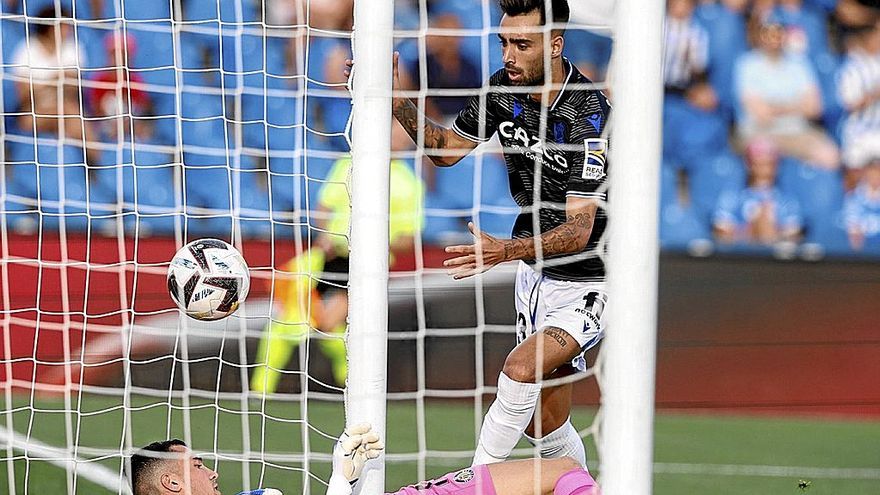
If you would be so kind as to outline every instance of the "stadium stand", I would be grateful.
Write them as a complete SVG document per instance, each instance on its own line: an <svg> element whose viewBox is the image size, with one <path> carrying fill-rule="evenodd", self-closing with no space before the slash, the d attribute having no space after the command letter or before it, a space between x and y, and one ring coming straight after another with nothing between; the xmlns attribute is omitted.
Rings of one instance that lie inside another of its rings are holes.
<svg viewBox="0 0 880 495"><path fill-rule="evenodd" d="M140 235L171 234L189 211L188 231L205 235L228 229L235 213L245 237L292 236L301 227L332 164L332 152L348 150L344 134L350 109L339 62L350 54L349 41L304 30L296 13L286 12L269 1L182 2L179 37L172 32L172 2L68 0L0 1L6 190L5 209L11 228L21 232L58 228L60 214L67 216L67 230L111 229L110 214L126 213L126 229L134 229L140 216ZM871 88L858 88L859 72L880 66L880 56L872 41L879 28L852 13L878 13L858 2L829 0L717 1L673 0L668 5L662 193L661 238L665 249L682 249L710 241L719 201L727 192L745 187L746 173L738 131L750 119L740 97L764 26L780 26L786 59L802 61L815 76L821 99L821 113L803 117L823 142L806 145L801 157L783 156L779 164L778 189L798 204L804 220L801 243L838 256L877 251L855 243L848 231L879 222L872 189L860 181L861 173L821 147L847 150L844 127L867 119L858 95L871 94ZM87 115L101 117L93 133L100 138L85 149L59 142L57 135L40 131L36 141L15 77L15 55L35 25L22 15L34 16L58 3L73 15L73 38L84 53L78 68ZM477 163L472 158L449 170L423 168L427 185L425 241L442 244L462 235L464 222L478 211L483 228L496 235L507 234L515 207L503 189L474 185L504 182L506 172L502 162L490 152ZM483 39L468 35L438 48L428 46L428 88L474 88L501 63L491 39L488 60L483 60ZM614 76L609 64L611 41L603 31L571 29L565 53L586 74L598 82ZM474 0L428 1L430 26L451 29L478 29L500 17L497 7ZM419 85L418 46L412 36L396 40L412 88ZM111 92L131 88L132 99L119 102L133 117L117 128L110 101L94 95ZM421 23L415 1L396 3L398 29L418 29ZM346 22L315 9L309 23L327 30ZM458 99L428 100L441 119L453 116ZM461 74L438 73L449 65L450 57L461 59ZM747 243L725 247L726 251L754 252ZM128 80L116 81L114 68L125 68ZM811 153L821 162L833 156L836 163L809 164ZM186 187L175 189L179 173L184 175ZM858 156L860 166L880 157ZM57 202L62 188L67 202Z"/></svg>

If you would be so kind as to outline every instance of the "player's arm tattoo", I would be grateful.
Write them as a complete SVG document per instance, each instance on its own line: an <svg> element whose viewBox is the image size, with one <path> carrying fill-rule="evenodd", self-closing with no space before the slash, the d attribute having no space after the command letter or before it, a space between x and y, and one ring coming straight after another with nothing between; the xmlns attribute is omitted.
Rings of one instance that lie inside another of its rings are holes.
<svg viewBox="0 0 880 495"><path fill-rule="evenodd" d="M432 153L432 150L443 150L449 147L451 129L445 127L424 116L424 126L420 128L419 123L420 112L414 103L407 98L395 98L392 109L393 114L414 142L418 143L420 130L424 137L424 144L425 152L436 164L441 166L450 165L456 162L449 163L443 158L449 158L436 153Z"/></svg>
<svg viewBox="0 0 880 495"><path fill-rule="evenodd" d="M550 337L558 343L561 348L566 347L568 343L565 337L565 332L560 329L552 327L548 327L543 330L544 334Z"/></svg>
<svg viewBox="0 0 880 495"><path fill-rule="evenodd" d="M580 252L585 248L591 234L595 217L595 207L591 208L581 208L567 214L567 221L555 228L540 235L541 251L542 257ZM530 260L536 258L536 238L531 238L506 240L504 247L504 260Z"/></svg>

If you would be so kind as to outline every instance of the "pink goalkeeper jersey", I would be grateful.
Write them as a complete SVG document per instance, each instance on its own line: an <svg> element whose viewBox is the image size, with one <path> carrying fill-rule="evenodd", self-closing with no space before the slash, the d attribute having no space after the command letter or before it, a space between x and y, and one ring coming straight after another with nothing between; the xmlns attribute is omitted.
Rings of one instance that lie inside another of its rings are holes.
<svg viewBox="0 0 880 495"><path fill-rule="evenodd" d="M487 466L480 465L450 473L438 478L402 488L393 494L385 495L496 495L494 485Z"/></svg>

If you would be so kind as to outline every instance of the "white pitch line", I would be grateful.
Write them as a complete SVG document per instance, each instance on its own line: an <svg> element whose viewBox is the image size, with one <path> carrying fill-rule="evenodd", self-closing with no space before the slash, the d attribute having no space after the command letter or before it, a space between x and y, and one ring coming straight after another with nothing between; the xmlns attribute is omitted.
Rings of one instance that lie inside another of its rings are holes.
<svg viewBox="0 0 880 495"><path fill-rule="evenodd" d="M16 432L10 432L6 427L0 427L0 445L10 444L15 448L36 459L42 459L64 469L71 464L76 474L114 493L130 494L127 484L120 479L119 473L99 464L80 458L71 458L71 454L64 449L49 445L33 438L26 439Z"/></svg>
<svg viewBox="0 0 880 495"><path fill-rule="evenodd" d="M880 469L872 468L835 468L755 465L721 464L664 463L659 462L654 464L654 472L661 474L691 474L735 476L789 477L832 479L851 479L880 480Z"/></svg>

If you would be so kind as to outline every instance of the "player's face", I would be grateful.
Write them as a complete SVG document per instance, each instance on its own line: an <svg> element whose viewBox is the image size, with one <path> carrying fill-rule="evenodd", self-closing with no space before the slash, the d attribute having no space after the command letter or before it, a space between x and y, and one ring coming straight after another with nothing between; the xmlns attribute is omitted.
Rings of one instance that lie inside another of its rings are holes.
<svg viewBox="0 0 880 495"><path fill-rule="evenodd" d="M183 454L181 475L183 479L182 484L184 488L180 491L181 495L222 495L217 484L218 473L212 470L205 465L200 457L194 456L190 450L182 446L173 446L170 450Z"/></svg>
<svg viewBox="0 0 880 495"><path fill-rule="evenodd" d="M536 86L544 83L544 48L543 33L535 32L540 26L541 19L538 10L528 14L513 16L503 15L500 25L499 40L501 45L504 67L512 84L522 86Z"/></svg>

